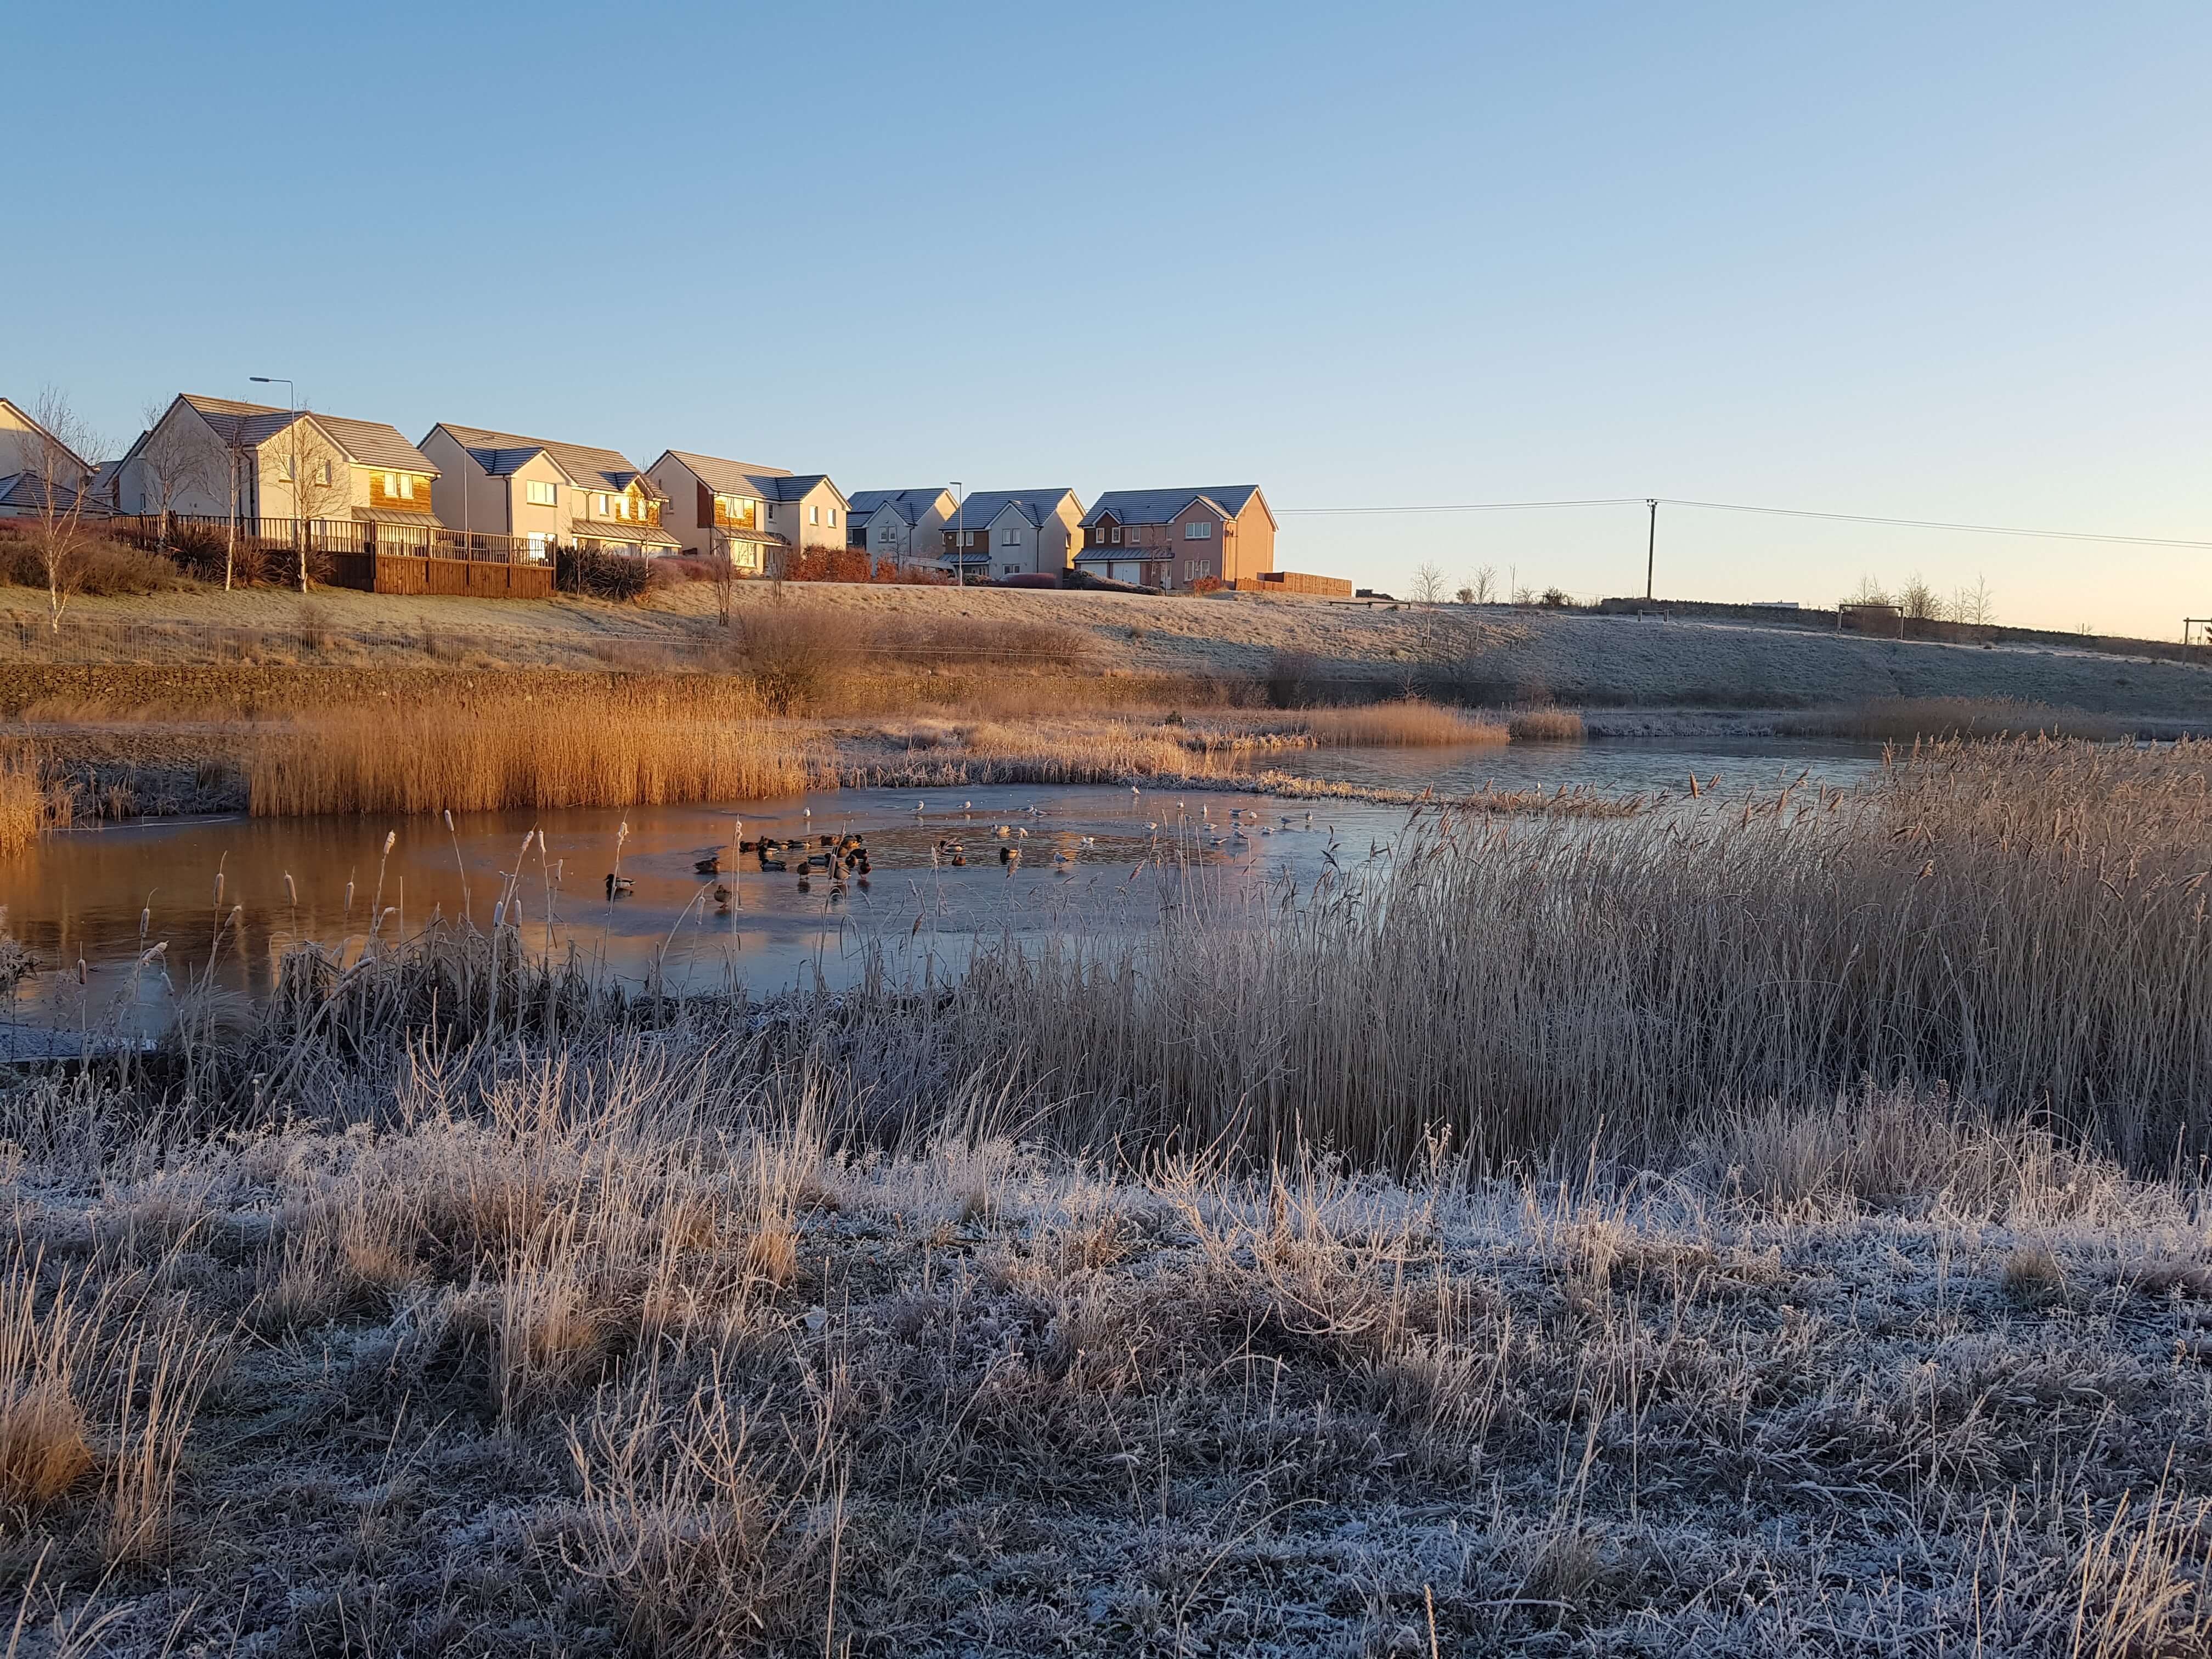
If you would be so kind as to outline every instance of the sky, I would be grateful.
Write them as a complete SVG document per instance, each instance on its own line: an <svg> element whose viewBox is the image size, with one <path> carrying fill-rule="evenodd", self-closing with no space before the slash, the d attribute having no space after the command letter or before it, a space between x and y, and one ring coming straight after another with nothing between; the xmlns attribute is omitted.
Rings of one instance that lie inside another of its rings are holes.
<svg viewBox="0 0 2212 1659"><path fill-rule="evenodd" d="M672 447L832 475L842 488L1108 489L1258 482L1279 515L1279 564L1403 592L1419 567L1584 596L1643 591L1647 495L2212 543L2211 6L2177 4L1176 5L368 5L113 3L15 10L9 95L19 192L0 269L0 393L24 403L51 386L117 448L176 392L260 397L249 375L292 376L306 404L423 434L441 419L620 448L642 463ZM1987 588L2004 622L2168 637L2212 607L2211 550L1993 537L1666 507L1659 514L1654 580L1662 597L1830 603L1865 580ZM1599 498L1629 505L1508 512L1338 514L1306 509Z"/></svg>

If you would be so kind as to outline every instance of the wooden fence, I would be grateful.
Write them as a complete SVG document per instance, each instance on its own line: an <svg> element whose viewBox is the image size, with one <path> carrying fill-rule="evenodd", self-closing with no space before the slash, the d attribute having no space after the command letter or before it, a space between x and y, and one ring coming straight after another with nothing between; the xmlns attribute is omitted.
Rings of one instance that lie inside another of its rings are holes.
<svg viewBox="0 0 2212 1659"><path fill-rule="evenodd" d="M295 552L302 544L310 554L333 556L395 553L442 560L508 564L543 562L548 556L521 537L455 530L438 525L337 520L241 518L236 521L238 537L269 555ZM226 537L233 521L220 515L169 514L167 537L173 541L181 535ZM131 540L149 547L163 538L160 515L118 515L109 521L113 530Z"/></svg>
<svg viewBox="0 0 2212 1659"><path fill-rule="evenodd" d="M553 592L553 567L546 562L517 562L392 553L378 549L368 552L330 555L330 584L380 594L540 599L550 598Z"/></svg>

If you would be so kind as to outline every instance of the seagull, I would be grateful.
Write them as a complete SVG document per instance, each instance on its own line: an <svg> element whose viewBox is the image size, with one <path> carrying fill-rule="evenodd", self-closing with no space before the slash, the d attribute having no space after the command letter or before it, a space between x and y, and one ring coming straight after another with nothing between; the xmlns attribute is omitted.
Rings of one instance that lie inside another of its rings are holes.
<svg viewBox="0 0 2212 1659"><path fill-rule="evenodd" d="M926 800L918 799L914 809L917 814L923 813L926 809Z"/></svg>

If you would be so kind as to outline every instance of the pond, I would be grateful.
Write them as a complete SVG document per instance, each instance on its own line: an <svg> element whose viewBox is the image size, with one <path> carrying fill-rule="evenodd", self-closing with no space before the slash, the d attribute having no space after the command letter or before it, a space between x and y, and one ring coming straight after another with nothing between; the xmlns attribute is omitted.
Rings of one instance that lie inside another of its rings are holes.
<svg viewBox="0 0 2212 1659"><path fill-rule="evenodd" d="M1330 862L1345 870L1383 859L1408 820L1406 807L1339 799L1309 802L1227 792L1016 785L902 791L855 790L735 805L645 806L458 814L452 830L438 817L152 820L54 836L0 869L8 928L39 963L3 1018L29 1029L157 1029L187 978L210 970L217 984L249 997L267 993L284 952L302 942L359 941L380 910L385 937L407 936L437 915L489 928L504 891L520 907L523 937L532 948L578 952L599 971L641 986L655 975L673 990L738 985L757 996L815 980L849 983L877 946L905 969L957 972L977 939L1081 929L1093 938L1149 927L1192 868L1212 870L1226 890L1278 881L1309 886ZM1832 785L1859 781L1881 764L1875 745L1639 742L1474 749L1297 751L1290 770L1346 782L1462 793L1493 779L1504 789L1589 786L1607 793L1686 793L1687 776L1721 777L1723 794L1777 788L1808 769ZM866 839L872 875L838 893L818 874L803 894L794 874L765 875L732 848L738 838L816 836L852 830ZM605 889L617 859L630 890L611 900ZM701 875L694 863L719 851L725 873ZM963 866L934 852L948 838L963 845ZM167 948L149 969L137 964L155 945Z"/></svg>

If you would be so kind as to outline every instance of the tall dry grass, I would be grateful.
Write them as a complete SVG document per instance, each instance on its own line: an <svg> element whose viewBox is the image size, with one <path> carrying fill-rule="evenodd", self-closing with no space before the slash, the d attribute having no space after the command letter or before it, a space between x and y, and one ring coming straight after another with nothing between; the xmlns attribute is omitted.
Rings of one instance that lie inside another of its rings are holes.
<svg viewBox="0 0 2212 1659"><path fill-rule="evenodd" d="M611 698L482 704L453 710L419 707L386 711L348 710L301 720L264 736L248 766L251 811L258 816L648 804L781 797L835 783L834 769L806 738L757 719L665 715Z"/></svg>
<svg viewBox="0 0 2212 1659"><path fill-rule="evenodd" d="M1860 793L1799 788L1773 799L1591 825L1577 819L1513 822L1454 811L1425 816L1387 865L1326 881L1299 903L1245 909L1186 889L1155 942L1060 940L985 952L954 1006L958 1053L1019 1055L1022 1076L1050 1082L1072 1127L1184 1146L1315 1138L1366 1158L1405 1163L1438 1130L1492 1161L1611 1133L1650 1146L1675 1139L1730 1103L1820 1103L1864 1078L1935 1090L2086 1135L2138 1167L2212 1147L2212 939L2204 848L2212 839L2211 749L2193 744L2157 753L2032 742L1923 748ZM1040 1006L1057 1011L1049 1022L1000 1016Z"/></svg>
<svg viewBox="0 0 2212 1659"><path fill-rule="evenodd" d="M1412 698L1352 707L1310 708L1300 711L1290 728L1307 733L1316 744L1404 747L1504 744L1510 738L1507 726L1492 718Z"/></svg>
<svg viewBox="0 0 2212 1659"><path fill-rule="evenodd" d="M1516 712L1510 718L1509 726L1510 739L1515 742L1571 742L1583 740L1586 735L1583 720L1576 711L1547 706Z"/></svg>
<svg viewBox="0 0 2212 1659"><path fill-rule="evenodd" d="M46 822L47 792L39 757L26 746L9 750L0 750L0 856L31 845Z"/></svg>

